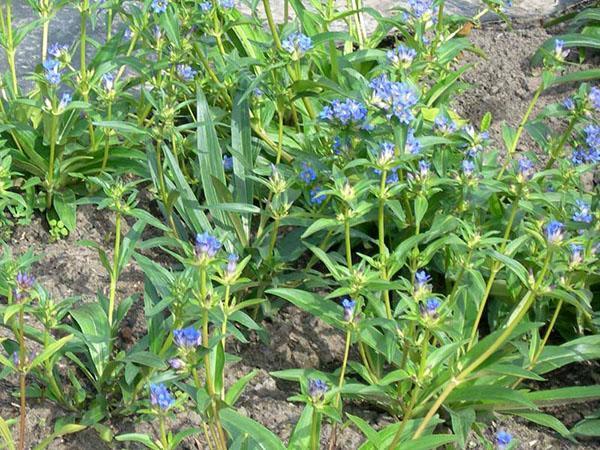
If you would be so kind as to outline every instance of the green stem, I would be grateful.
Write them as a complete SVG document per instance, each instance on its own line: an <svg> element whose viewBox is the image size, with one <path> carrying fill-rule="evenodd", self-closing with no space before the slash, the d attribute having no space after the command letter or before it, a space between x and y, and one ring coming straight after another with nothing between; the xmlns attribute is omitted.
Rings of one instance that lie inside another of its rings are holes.
<svg viewBox="0 0 600 450"><path fill-rule="evenodd" d="M225 287L225 291L224 298L222 306L223 310L223 321L221 329L222 338L221 343L224 355L225 354L226 344L226 337L229 308L230 293L231 287L228 282ZM225 373L223 370L222 375L222 383L221 400L224 401L225 397Z"/></svg>
<svg viewBox="0 0 600 450"><path fill-rule="evenodd" d="M319 412L315 406L313 406L312 418L311 429L311 435L310 442L311 450L318 450L320 442L319 435Z"/></svg>
<svg viewBox="0 0 600 450"><path fill-rule="evenodd" d="M382 170L380 185L379 199L378 218L378 233L379 257L381 266L380 270L382 279L386 281L388 280L387 271L387 252L385 244L385 204L386 184L387 170ZM386 288L383 292L383 295L387 318L392 321L392 316L393 318L389 292Z"/></svg>
<svg viewBox="0 0 600 450"><path fill-rule="evenodd" d="M411 417L417 402L419 393L421 392L421 385L416 384L413 388L409 405L405 411L399 427L394 436L392 443L389 448L391 449L395 449L407 424ZM429 330L426 330L423 339L421 350L421 357L418 375L417 379L417 383L425 381L423 379L425 373L430 335Z"/></svg>
<svg viewBox="0 0 600 450"><path fill-rule="evenodd" d="M54 188L54 173L55 169L56 147L56 143L58 120L58 116L52 112L51 122L50 137L50 150L48 170L47 179L47 203L46 207L49 209L52 205L52 200Z"/></svg>
<svg viewBox="0 0 600 450"><path fill-rule="evenodd" d="M267 19L270 30L276 47L278 51L283 51L280 40L276 26L271 9L269 0L263 0L263 5Z"/></svg>
<svg viewBox="0 0 600 450"><path fill-rule="evenodd" d="M112 8L110 8L107 13L107 24L106 35L106 39L107 43L111 38L112 36L113 16L113 12Z"/></svg>
<svg viewBox="0 0 600 450"><path fill-rule="evenodd" d="M555 149L551 152L551 156L546 165L544 170L549 170L553 165L557 158L560 157L562 151L569 137L570 137L578 118L575 115L570 121L565 131L557 145Z"/></svg>
<svg viewBox="0 0 600 450"><path fill-rule="evenodd" d="M343 362L339 378L338 385L338 391L335 398L333 406L337 409L340 405L341 395L341 390L344 384L345 375L351 342L352 332L351 325L349 325L346 333L345 348L343 359ZM329 443L329 450L331 450L335 447L336 439L337 427L337 423L334 423L332 427Z"/></svg>
<svg viewBox="0 0 600 450"><path fill-rule="evenodd" d="M446 399L452 392L457 387L475 370L499 349L512 334L530 308L536 297L546 274L549 266L552 251L548 250L543 267L533 288L521 300L509 318L503 332L500 335L482 354L460 372L457 376L450 380L445 389L431 407L413 436L412 439L417 439L422 435L431 420Z"/></svg>
<svg viewBox="0 0 600 450"><path fill-rule="evenodd" d="M117 282L119 275L119 267L121 235L121 214L118 210L116 213L115 226L115 237L112 272L110 279L109 305L108 318L109 325L112 327L113 323L113 318L115 303Z"/></svg>
<svg viewBox="0 0 600 450"><path fill-rule="evenodd" d="M12 15L11 0L6 0L6 29L5 31L6 35L7 47L6 52L7 58L7 62L9 66L11 74L12 86L14 96L18 96L18 83L16 71L16 67L15 58L16 50L14 46L14 42L12 24Z"/></svg>
<svg viewBox="0 0 600 450"><path fill-rule="evenodd" d="M497 178L500 179L511 162L525 127L533 110L537 103L540 96L544 89L544 84L540 82L540 86L536 90L533 98L529 105L529 106L518 127L515 135L510 147L508 148L506 157Z"/></svg>
<svg viewBox="0 0 600 450"><path fill-rule="evenodd" d="M110 141L111 129L106 127L105 134L104 149L104 153L101 167L100 172L104 171L106 169L109 155ZM109 101L107 107L107 121L112 121L112 103L113 102Z"/></svg>
<svg viewBox="0 0 600 450"><path fill-rule="evenodd" d="M159 416L160 441L165 450L168 449L168 442L166 433L165 420L164 415L161 413Z"/></svg>
<svg viewBox="0 0 600 450"><path fill-rule="evenodd" d="M479 306L477 316L472 328L468 345L467 350L471 349L475 342L480 321L481 321L486 304L496 277L501 268L501 262L495 260L492 264L489 277L482 300ZM499 253L503 254L508 244L508 240L518 209L521 191L520 187L516 198L514 201L511 208L511 213L503 237L503 242L500 248Z"/></svg>
<svg viewBox="0 0 600 450"><path fill-rule="evenodd" d="M345 217L344 222L344 227L345 245L345 249L347 266L350 272L354 271L353 270L352 255L350 229L350 222L348 217L348 213L347 211Z"/></svg>
<svg viewBox="0 0 600 450"><path fill-rule="evenodd" d="M283 131L284 127L283 118L283 113L278 109L278 135L277 152L275 165L280 165L283 149Z"/></svg>
<svg viewBox="0 0 600 450"><path fill-rule="evenodd" d="M43 23L42 34L42 62L46 61L47 55L48 45L49 23L49 19L46 13L43 13L42 16Z"/></svg>
<svg viewBox="0 0 600 450"><path fill-rule="evenodd" d="M25 450L26 416L26 357L27 359L24 334L24 305L21 303L19 310L18 342L19 346L19 362L18 366L19 374L20 398L20 408L19 431L19 450Z"/></svg>

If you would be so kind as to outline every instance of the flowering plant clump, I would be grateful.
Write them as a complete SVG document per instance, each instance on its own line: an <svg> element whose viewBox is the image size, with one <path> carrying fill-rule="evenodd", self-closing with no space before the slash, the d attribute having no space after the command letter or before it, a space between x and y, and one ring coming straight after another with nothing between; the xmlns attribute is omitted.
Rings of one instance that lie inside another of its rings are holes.
<svg viewBox="0 0 600 450"><path fill-rule="evenodd" d="M18 381L19 428L12 442L11 421L0 421L7 447L27 448L27 397L49 398L70 413L46 440L92 427L103 440L133 441L155 450L181 448L185 439L196 439L203 448L345 448L340 435L349 425L363 434L362 449L466 447L478 440L487 448L514 448L518 440L509 431L489 432L490 416L515 414L573 439L595 419L585 419L570 430L541 408L546 404L598 398L598 386L545 390L543 382L552 369L598 358L599 213L594 179L600 160L600 87L583 83L573 95L533 115L542 92L563 81L562 70L577 50L570 38L551 40L532 61L541 65L540 82L518 126L502 124L501 142L490 139L491 113L472 123L451 108L469 65L461 65L460 53L474 49L467 37L461 37L467 18L446 18L444 0L412 0L386 19L360 4L342 10L333 2L286 2L283 23L276 23L268 0L247 14L235 1L77 1L81 27L76 42L53 42L50 23L68 1L28 1L39 18L28 27L16 29L10 0L0 5L0 42L8 69L0 84L0 224L27 219L35 209L45 213L53 237L61 238L77 230L77 204L90 203L107 210L111 221L104 243L83 240L81 244L95 249L108 277L94 301L53 300L30 274L34 257L29 253L17 258L5 249L0 263L0 316L11 337L1 341L0 365ZM233 351L256 335L268 341L264 319L275 320L287 303L326 323L344 339L338 365L280 370L271 374L300 386L290 400L305 405L287 442L235 407L258 370L232 381ZM27 84L15 54L22 41L37 26L42 42ZM145 271L143 295L123 296L118 283L130 262ZM142 433L116 434L107 426L132 417L158 422L157 437ZM144 328L126 343L125 321L133 304L143 313ZM484 0L472 23L490 11L504 18L510 1ZM353 403L386 411L386 420L374 427ZM379 23L375 34L365 30L367 13ZM147 192L151 208L141 208L137 194ZM396 42L382 49L387 34ZM93 23L102 35L90 37ZM186 415L187 429L176 416ZM26 322L37 319L42 330Z"/></svg>

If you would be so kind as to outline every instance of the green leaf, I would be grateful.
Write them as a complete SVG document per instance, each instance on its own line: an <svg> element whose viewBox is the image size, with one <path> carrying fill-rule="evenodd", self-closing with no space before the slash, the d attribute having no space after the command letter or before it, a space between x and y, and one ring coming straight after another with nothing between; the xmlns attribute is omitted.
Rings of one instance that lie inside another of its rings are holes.
<svg viewBox="0 0 600 450"><path fill-rule="evenodd" d="M310 447L312 418L313 414L313 408L310 404L305 406L300 417L296 423L292 432L288 445L288 450L298 450L311 448Z"/></svg>
<svg viewBox="0 0 600 450"><path fill-rule="evenodd" d="M319 218L310 225L301 236L303 240L304 239L317 232L324 229L331 229L336 227L341 226L340 222L335 219L327 218Z"/></svg>
<svg viewBox="0 0 600 450"><path fill-rule="evenodd" d="M285 447L276 435L262 425L255 421L238 413L230 408L225 408L218 411L223 425L235 440L238 435L247 435L249 440L254 444L248 448L254 448L268 450L285 450Z"/></svg>
<svg viewBox="0 0 600 450"><path fill-rule="evenodd" d="M107 128L127 134L131 134L142 135L148 134L148 131L144 129L136 127L136 126L131 124L131 123L119 121L97 121L92 124L97 127Z"/></svg>
<svg viewBox="0 0 600 450"><path fill-rule="evenodd" d="M66 343L70 341L73 337L72 335L68 335L63 337L60 339L47 345L42 352L37 355L32 361L30 366L32 369L46 361L62 348Z"/></svg>
<svg viewBox="0 0 600 450"><path fill-rule="evenodd" d="M74 231L76 226L76 200L74 192L70 190L56 193L55 195L53 204L59 218L70 233Z"/></svg>
<svg viewBox="0 0 600 450"><path fill-rule="evenodd" d="M521 412L517 411L512 414L517 415L537 424L550 428L559 433L562 437L567 437L570 433L569 431L560 420L550 415L542 413L534 412Z"/></svg>
<svg viewBox="0 0 600 450"><path fill-rule="evenodd" d="M15 450L15 447L12 435L7 422L0 416L0 436L4 442L6 446L7 450Z"/></svg>
<svg viewBox="0 0 600 450"><path fill-rule="evenodd" d="M465 448L467 440L471 430L471 428L476 419L476 412L471 408L467 408L456 411L450 410L452 429L457 438L457 441L459 448Z"/></svg>
<svg viewBox="0 0 600 450"><path fill-rule="evenodd" d="M524 286L529 286L529 276L526 268L522 264L515 260L509 257L494 250L491 250L486 252L489 256L495 259L504 264L504 266L513 272L520 280Z"/></svg>
<svg viewBox="0 0 600 450"><path fill-rule="evenodd" d="M587 419L578 423L571 429L571 433L576 436L587 437L600 437L600 419Z"/></svg>
<svg viewBox="0 0 600 450"><path fill-rule="evenodd" d="M229 406L233 406L240 396L247 385L259 372L256 368L249 373L238 379L228 390L225 396L225 401Z"/></svg>
<svg viewBox="0 0 600 450"><path fill-rule="evenodd" d="M59 437L64 436L68 434L73 434L81 431L87 428L88 426L74 423L68 423L62 425L51 434L41 441L34 449L37 450L42 450L49 446L53 441Z"/></svg>
<svg viewBox="0 0 600 450"><path fill-rule="evenodd" d="M152 450L161 450L161 447L155 444L151 438L147 435L140 433L129 433L125 434L119 435L115 437L115 440L120 441L126 441L137 442L143 444L148 448Z"/></svg>
<svg viewBox="0 0 600 450"><path fill-rule="evenodd" d="M309 292L296 289L284 288L275 288L267 291L268 294L280 297L290 302L303 310L308 312L314 316L318 317L333 326L339 329L344 329L345 326L341 318L343 318L343 309L331 301L327 300L316 294Z"/></svg>
<svg viewBox="0 0 600 450"><path fill-rule="evenodd" d="M558 405L568 403L574 403L600 399L600 385L591 385L589 386L569 387L542 391L538 391L524 394L528 399L539 406L547 406Z"/></svg>
<svg viewBox="0 0 600 450"><path fill-rule="evenodd" d="M127 356L125 360L126 361L138 364L143 366L155 368L161 370L167 369L167 367L163 359L152 353L147 351L140 351L134 353Z"/></svg>
<svg viewBox="0 0 600 450"><path fill-rule="evenodd" d="M496 403L503 404L503 403L524 405L536 409L535 404L524 395L522 393L509 388L499 386L469 385L465 385L457 387L448 397L446 402L453 403L455 402L460 403L464 402L469 403L479 403L483 404Z"/></svg>

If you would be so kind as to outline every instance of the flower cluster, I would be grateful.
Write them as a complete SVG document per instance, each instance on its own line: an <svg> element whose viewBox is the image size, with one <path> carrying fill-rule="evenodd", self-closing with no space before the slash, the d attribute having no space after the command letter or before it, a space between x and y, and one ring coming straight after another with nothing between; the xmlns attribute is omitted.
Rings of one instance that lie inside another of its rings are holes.
<svg viewBox="0 0 600 450"><path fill-rule="evenodd" d="M502 430L503 431L499 431L496 435L496 439L497 449L501 450L505 449L512 441L512 436L511 434L507 432Z"/></svg>
<svg viewBox="0 0 600 450"><path fill-rule="evenodd" d="M418 98L411 87L406 83L390 81L386 74L382 74L371 81L369 86L372 90L371 103L375 106L387 112L386 116L388 120L395 116L402 124L410 124L414 117L412 109L418 103Z"/></svg>
<svg viewBox="0 0 600 450"><path fill-rule="evenodd" d="M414 49L407 47L403 45L399 45L392 49L388 50L386 54L388 62L392 65L397 68L407 68L410 66L417 55L417 53Z"/></svg>
<svg viewBox="0 0 600 450"><path fill-rule="evenodd" d="M44 75L46 79L51 86L57 86L61 81L62 77L62 73L60 69L60 63L57 59L49 58L44 61L43 66L45 72Z"/></svg>
<svg viewBox="0 0 600 450"><path fill-rule="evenodd" d="M588 96L589 101L591 105L595 110L599 111L600 109L600 88L596 86L592 87Z"/></svg>
<svg viewBox="0 0 600 450"><path fill-rule="evenodd" d="M195 241L195 251L196 255L200 261L205 261L205 260L214 258L217 253L221 248L222 244L217 238L211 235L207 231L201 234L197 234Z"/></svg>
<svg viewBox="0 0 600 450"><path fill-rule="evenodd" d="M584 223L588 224L592 222L593 218L590 205L584 201L577 199L576 202L577 209L572 216L572 220L576 222Z"/></svg>
<svg viewBox="0 0 600 450"><path fill-rule="evenodd" d="M424 303L420 304L420 311L423 316L433 319L436 319L438 316L438 310L441 305L440 300L434 297L429 297Z"/></svg>
<svg viewBox="0 0 600 450"><path fill-rule="evenodd" d="M166 12L168 5L168 0L153 0L151 6L154 12L158 14L160 14Z"/></svg>
<svg viewBox="0 0 600 450"><path fill-rule="evenodd" d="M228 155L223 155L223 161L222 159L223 169L227 172L231 172L233 169L233 157Z"/></svg>
<svg viewBox="0 0 600 450"><path fill-rule="evenodd" d="M294 32L281 42L282 48L290 54L292 55L293 59L299 59L307 53L313 46L311 38L300 32Z"/></svg>
<svg viewBox="0 0 600 450"><path fill-rule="evenodd" d="M314 205L320 205L325 201L326 197L326 196L322 191L324 190L320 187L316 185L315 187L311 189L309 194L310 196L310 203Z"/></svg>
<svg viewBox="0 0 600 450"><path fill-rule="evenodd" d="M326 382L320 379L310 379L308 382L308 392L313 401L316 402L322 399L322 398L329 389Z"/></svg>
<svg viewBox="0 0 600 450"><path fill-rule="evenodd" d="M320 114L320 119L328 122L334 125L345 127L364 127L367 116L367 108L362 103L349 98L342 101L336 99L332 101L330 105L324 107Z"/></svg>
<svg viewBox="0 0 600 450"><path fill-rule="evenodd" d="M317 176L316 172L312 166L308 163L303 161L302 165L302 169L300 172L300 179L306 184L310 184L314 181L316 180Z"/></svg>
<svg viewBox="0 0 600 450"><path fill-rule="evenodd" d="M16 300L20 300L26 297L32 289L35 282L35 278L31 275L27 273L23 272L19 272L16 276L15 280L16 286L14 290L14 295Z"/></svg>
<svg viewBox="0 0 600 450"><path fill-rule="evenodd" d="M163 383L159 384L151 384L150 389L150 401L153 406L158 406L162 410L167 410L173 405L175 401L172 395Z"/></svg>
<svg viewBox="0 0 600 450"><path fill-rule="evenodd" d="M591 124L584 128L585 142L586 147L580 146L575 149L572 154L572 161L574 165L587 164L596 164L600 162L600 126Z"/></svg>
<svg viewBox="0 0 600 450"><path fill-rule="evenodd" d="M436 20L437 12L437 7L434 8L434 0L408 0L408 4L410 13L414 18L424 20L432 19L434 21Z"/></svg>
<svg viewBox="0 0 600 450"><path fill-rule="evenodd" d="M225 268L225 272L226 276L230 278L234 276L237 270L237 264L239 260L239 256L238 255L234 253L230 253L227 258L227 264Z"/></svg>
<svg viewBox="0 0 600 450"><path fill-rule="evenodd" d="M580 244L576 244L572 243L574 244L570 244L570 252L571 250L570 259L570 264L573 265L577 265L582 263L584 259L584 246Z"/></svg>
<svg viewBox="0 0 600 450"><path fill-rule="evenodd" d="M568 55L569 55L570 51L569 49L565 49L565 41L556 38L555 43L554 50L554 54L555 58L559 61L564 61Z"/></svg>
<svg viewBox="0 0 600 450"><path fill-rule="evenodd" d="M344 298L341 303L343 310L343 315L344 321L349 322L353 321L356 304L356 302L355 301L349 298Z"/></svg>
<svg viewBox="0 0 600 450"><path fill-rule="evenodd" d="M179 64L176 68L178 76L183 80L187 82L192 81L198 72L192 68L191 66L183 64Z"/></svg>
<svg viewBox="0 0 600 450"><path fill-rule="evenodd" d="M434 121L434 130L444 135L454 133L457 129L456 124L449 118L442 114L438 114Z"/></svg>
<svg viewBox="0 0 600 450"><path fill-rule="evenodd" d="M181 349L192 349L200 346L202 342L202 338L201 333L192 326L181 329L177 329L173 330L174 341L175 345Z"/></svg>
<svg viewBox="0 0 600 450"><path fill-rule="evenodd" d="M549 244L554 245L560 244L563 240L565 236L565 225L558 221L552 221L547 224L546 229L546 237Z"/></svg>
<svg viewBox="0 0 600 450"><path fill-rule="evenodd" d="M518 172L519 178L523 181L527 181L531 179L535 173L535 167L532 161L525 157L518 160Z"/></svg>

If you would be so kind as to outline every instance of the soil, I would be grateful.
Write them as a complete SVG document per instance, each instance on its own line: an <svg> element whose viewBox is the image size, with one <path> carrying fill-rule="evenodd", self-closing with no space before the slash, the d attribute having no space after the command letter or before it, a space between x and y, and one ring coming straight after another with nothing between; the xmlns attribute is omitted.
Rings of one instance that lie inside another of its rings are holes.
<svg viewBox="0 0 600 450"><path fill-rule="evenodd" d="M266 343L252 335L249 345L234 344L231 349L241 357L241 361L229 367L228 376L231 381L256 368L260 372L249 385L238 403L240 411L260 422L284 439L288 438L302 407L286 400L297 392L297 385L275 379L269 372L289 368L317 368L329 370L340 365L343 351L343 337L321 321L291 307L286 307L264 325L271 339ZM486 111L491 111L496 119L491 132L492 139L499 143L499 121L505 120L514 126L526 109L538 81L529 69L528 58L549 35L547 31L531 24L511 31L494 26L472 32L472 41L487 53L488 59L479 63L464 79L476 86L456 101L461 114L478 122ZM94 250L77 244L80 239L92 240L110 246L112 222L109 212L95 210L93 206L79 207L76 231L65 240L51 243L42 218L35 218L30 225L17 228L8 244L16 254L31 249L42 257L32 270L39 282L57 298L74 295L81 296L83 301L91 301L98 290L107 291L108 277ZM514 419L499 416L484 433L490 438L497 429L508 429L520 442L518 449L600 449L600 441L573 443L560 438L552 431ZM64 415L63 411L47 403L30 403L28 410L28 445L32 446L51 433L55 420ZM551 386L598 383L598 364L588 364L550 374ZM92 429L54 441L50 449L65 449L96 450L107 448ZM143 292L143 274L135 264L130 264L121 278L118 294L120 298ZM10 378L0 382L0 416L6 418L18 416L18 407L14 398L15 380ZM570 426L598 407L596 403L555 408L549 411ZM357 449L362 439L361 433L351 427L343 430L338 441L343 449ZM389 418L380 412L368 410L359 405L352 412L361 416L377 427L387 423ZM115 422L111 424L116 433L155 430L156 424ZM541 106L563 98L573 90L572 86L555 90L542 97ZM198 419L192 412L179 413L172 429L199 423ZM139 306L128 318L131 329L137 334L143 326L143 314ZM202 441L191 438L181 448L204 448ZM473 440L468 448L483 448ZM477 61L475 57L467 55L464 62ZM324 440L329 435L329 428L324 428Z"/></svg>

